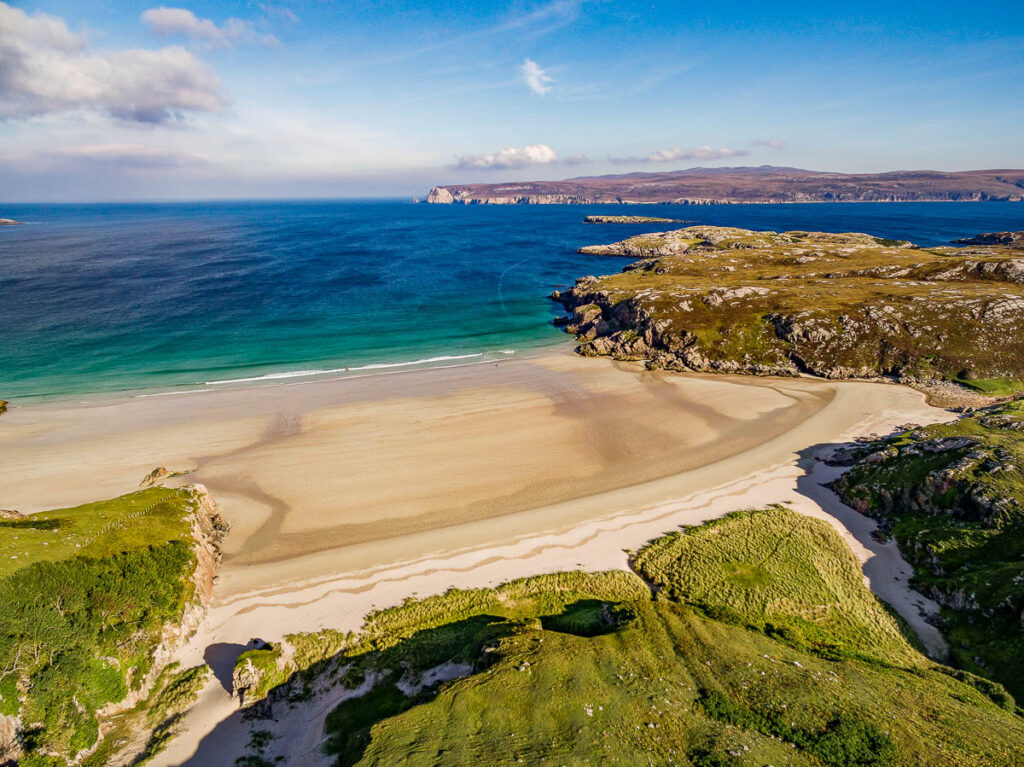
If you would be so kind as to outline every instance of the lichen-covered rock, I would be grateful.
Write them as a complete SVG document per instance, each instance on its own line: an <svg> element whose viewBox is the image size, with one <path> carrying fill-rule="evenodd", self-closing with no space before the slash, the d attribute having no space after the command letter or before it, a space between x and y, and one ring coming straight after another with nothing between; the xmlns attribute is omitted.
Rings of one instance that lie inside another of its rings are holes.
<svg viewBox="0 0 1024 767"><path fill-rule="evenodd" d="M642 258L615 275L581 278L572 289L551 296L574 314L562 324L580 340L580 353L646 360L649 366L675 370L783 375L809 373L828 378L868 378L885 376L925 382L969 376L980 379L1024 377L1024 262L1005 247L920 249L907 242L888 240L861 233L760 232L729 227L694 226L672 231L641 235L614 244L586 247L581 252Z"/></svg>
<svg viewBox="0 0 1024 767"><path fill-rule="evenodd" d="M954 244L969 245L1003 245L1011 247L1024 249L1024 231L1006 231L1002 232L984 233L972 237L953 240Z"/></svg>

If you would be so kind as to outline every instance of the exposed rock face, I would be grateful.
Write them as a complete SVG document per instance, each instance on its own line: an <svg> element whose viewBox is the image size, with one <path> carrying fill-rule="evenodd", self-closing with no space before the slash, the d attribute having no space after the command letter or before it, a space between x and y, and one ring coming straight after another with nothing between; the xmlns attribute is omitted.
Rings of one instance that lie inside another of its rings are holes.
<svg viewBox="0 0 1024 767"><path fill-rule="evenodd" d="M1024 201L1024 170L965 171L961 172L905 171L876 174L842 174L781 167L761 166L732 168L701 168L655 173L634 173L553 181L455 185L432 190L427 202L466 204L619 204L665 203L695 205L730 203L833 202L877 201ZM443 192L431 198L435 190Z"/></svg>
<svg viewBox="0 0 1024 767"><path fill-rule="evenodd" d="M973 237L953 240L954 244L971 245L1001 245L1016 248L1024 249L1024 231L1011 231L1007 232L984 233Z"/></svg>
<svg viewBox="0 0 1024 767"><path fill-rule="evenodd" d="M444 204L449 204L454 202L454 198L450 191L443 187L433 187L429 192L426 199L427 203Z"/></svg>
<svg viewBox="0 0 1024 767"><path fill-rule="evenodd" d="M614 244L582 248L581 252L642 258L615 276L581 278L571 290L551 296L572 313L561 323L580 340L579 353L645 360L649 366L677 370L784 375L806 372L829 378L892 376L925 381L953 378L967 373L977 378L1024 377L1024 260L1008 247L921 250L907 242L886 240L859 233L758 232L734 228L700 226L630 238Z"/></svg>

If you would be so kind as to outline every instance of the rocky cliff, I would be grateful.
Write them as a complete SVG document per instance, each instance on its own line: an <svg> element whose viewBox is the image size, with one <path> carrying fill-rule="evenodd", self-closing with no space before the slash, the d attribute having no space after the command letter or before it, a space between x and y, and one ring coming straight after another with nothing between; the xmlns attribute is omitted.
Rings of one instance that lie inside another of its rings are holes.
<svg viewBox="0 0 1024 767"><path fill-rule="evenodd" d="M571 290L551 296L571 313L559 322L579 338L579 353L645 361L650 367L711 372L783 375L809 373L828 378L888 376L916 380L1024 378L1024 258L1019 250L1004 246L919 248L907 242L887 240L860 233L766 232L703 226L638 236L615 244L583 248L580 252L640 258L616 275L580 278Z"/></svg>
<svg viewBox="0 0 1024 767"><path fill-rule="evenodd" d="M901 171L877 174L844 174L771 166L729 168L701 168L655 173L636 173L547 181L488 184L469 184L434 187L427 196L427 202L450 204L626 204L661 203L697 205L728 203L950 201L1024 200L1024 170L988 170L953 172L923 171Z"/></svg>

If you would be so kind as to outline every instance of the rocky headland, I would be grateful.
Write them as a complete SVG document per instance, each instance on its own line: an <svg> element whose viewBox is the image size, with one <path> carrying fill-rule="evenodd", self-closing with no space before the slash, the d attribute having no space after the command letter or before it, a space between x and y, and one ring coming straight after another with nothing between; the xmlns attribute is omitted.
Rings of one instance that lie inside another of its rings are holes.
<svg viewBox="0 0 1024 767"><path fill-rule="evenodd" d="M760 166L756 167L701 167L666 172L621 174L546 181L438 186L431 189L426 199L427 203L456 204L639 204L664 203L695 205L734 203L965 201L1024 201L1024 170L1017 169L950 172L930 171L902 171L874 174L850 174L814 171L788 167Z"/></svg>
<svg viewBox="0 0 1024 767"><path fill-rule="evenodd" d="M790 376L807 373L831 379L892 377L908 382L951 381L1002 382L1010 386L1024 374L1024 251L1010 245L923 248L862 233L778 232L700 226L636 236L618 243L581 248L582 253L638 258L617 275L581 277L570 290L551 295L571 313L558 323L577 336L579 353L645 361L649 367L674 370Z"/></svg>

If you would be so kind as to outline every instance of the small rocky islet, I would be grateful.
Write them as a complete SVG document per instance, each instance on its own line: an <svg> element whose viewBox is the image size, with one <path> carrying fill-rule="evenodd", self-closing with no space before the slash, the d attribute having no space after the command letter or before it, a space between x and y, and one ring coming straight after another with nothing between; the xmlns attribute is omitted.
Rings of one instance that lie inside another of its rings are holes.
<svg viewBox="0 0 1024 767"><path fill-rule="evenodd" d="M689 223L681 220L669 218L623 215L586 215L583 222L589 224L640 224L663 223Z"/></svg>
<svg viewBox="0 0 1024 767"><path fill-rule="evenodd" d="M910 383L965 382L1003 382L1012 389L1024 372L1024 232L984 234L959 246L923 247L860 233L754 231L730 227L694 226L670 231L638 235L616 243L580 248L581 253L638 259L615 275L581 277L571 289L551 295L571 313L556 322L579 339L579 353L645 361L649 367L671 370L787 376L810 374L830 379L886 377Z"/></svg>

